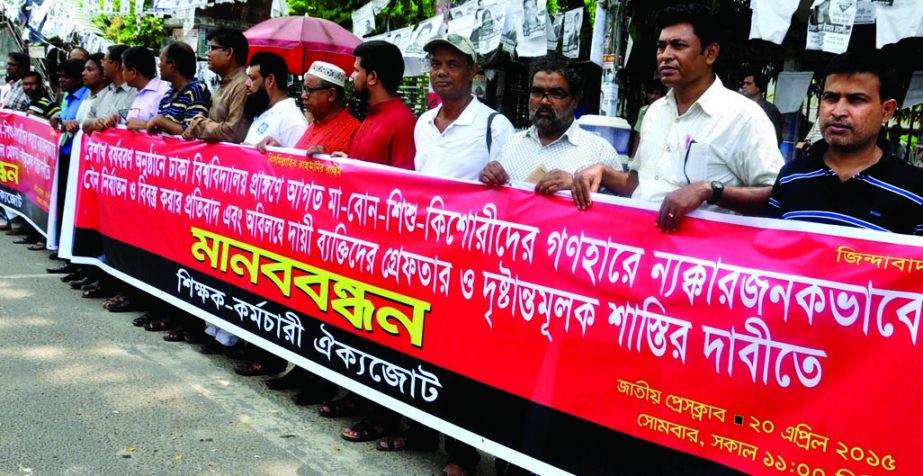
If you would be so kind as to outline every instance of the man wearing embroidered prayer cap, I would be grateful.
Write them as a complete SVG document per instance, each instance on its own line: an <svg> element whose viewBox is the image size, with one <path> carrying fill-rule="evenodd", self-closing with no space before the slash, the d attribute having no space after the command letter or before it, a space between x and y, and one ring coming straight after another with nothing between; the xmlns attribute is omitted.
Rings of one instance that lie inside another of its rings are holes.
<svg viewBox="0 0 923 476"><path fill-rule="evenodd" d="M354 136L360 125L359 121L350 114L345 105L344 88L347 76L344 70L333 64L321 61L315 61L304 75L301 99L307 112L313 116L314 120L295 144L295 148L307 150L309 154L324 153L328 151L349 150ZM268 145L278 145L274 138L267 138L257 146L262 151Z"/></svg>

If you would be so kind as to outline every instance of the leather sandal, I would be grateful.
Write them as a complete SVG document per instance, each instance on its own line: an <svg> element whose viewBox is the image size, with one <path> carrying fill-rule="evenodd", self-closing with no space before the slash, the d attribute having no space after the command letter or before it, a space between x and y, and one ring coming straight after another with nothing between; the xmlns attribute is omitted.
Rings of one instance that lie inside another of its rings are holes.
<svg viewBox="0 0 923 476"><path fill-rule="evenodd" d="M132 325L136 327L142 327L150 322L155 318L150 313L146 313L132 321Z"/></svg>

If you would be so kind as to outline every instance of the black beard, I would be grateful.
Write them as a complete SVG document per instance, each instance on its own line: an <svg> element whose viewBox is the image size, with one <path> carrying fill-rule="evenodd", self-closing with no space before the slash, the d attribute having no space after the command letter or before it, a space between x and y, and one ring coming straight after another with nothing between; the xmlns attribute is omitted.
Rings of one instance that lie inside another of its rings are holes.
<svg viewBox="0 0 923 476"><path fill-rule="evenodd" d="M244 107L244 113L251 121L256 117L266 111L269 107L269 97L267 92L264 88L260 88L257 92L252 94L246 99Z"/></svg>
<svg viewBox="0 0 923 476"><path fill-rule="evenodd" d="M370 93L368 89L358 90L360 89L354 89L354 96L360 100L364 103L366 103L370 98Z"/></svg>

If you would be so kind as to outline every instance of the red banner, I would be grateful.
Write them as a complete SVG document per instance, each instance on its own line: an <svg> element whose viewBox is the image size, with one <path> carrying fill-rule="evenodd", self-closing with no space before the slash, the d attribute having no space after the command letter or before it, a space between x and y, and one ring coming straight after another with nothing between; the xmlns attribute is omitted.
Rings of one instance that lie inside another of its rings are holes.
<svg viewBox="0 0 923 476"><path fill-rule="evenodd" d="M53 200L52 194L57 162L59 133L50 127L47 121L20 113L0 110L0 205L23 216L33 224L42 234L46 234L50 207Z"/></svg>
<svg viewBox="0 0 923 476"><path fill-rule="evenodd" d="M528 434L528 413L479 427L439 403L470 381L482 394L531 402L573 424L556 427L558 437L579 446L597 425L751 473L815 475L921 474L923 461L915 455L923 440L913 423L923 421L923 384L914 373L921 358L919 329L923 297L923 249L919 238L702 213L684 220L677 234L660 234L654 226L655 212L628 200L601 198L588 212L578 212L567 196L544 197L517 188L495 188L347 161L331 161L222 144L212 145L115 130L83 140L78 161L75 251L87 232L109 242L105 263L167 294L170 302L194 304L204 318L219 317L236 332L300 364L325 366L405 411L409 406L430 417L424 422L540 472L553 467L581 473L588 463L540 451L497 428L518 420L517 429ZM483 402L470 395L457 401L476 407ZM135 259L115 256L130 249L143 251ZM599 450L588 457L602 461L610 456ZM161 263L140 270L138 262Z"/></svg>

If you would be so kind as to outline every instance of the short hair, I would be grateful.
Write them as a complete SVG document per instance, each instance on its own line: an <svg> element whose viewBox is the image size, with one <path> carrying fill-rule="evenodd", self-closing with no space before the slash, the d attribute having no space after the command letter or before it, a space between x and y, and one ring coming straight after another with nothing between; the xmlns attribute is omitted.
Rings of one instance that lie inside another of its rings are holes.
<svg viewBox="0 0 923 476"><path fill-rule="evenodd" d="M120 65L124 64L123 63L122 55L129 47L128 45L120 44L108 46L107 53L110 60L116 62Z"/></svg>
<svg viewBox="0 0 923 476"><path fill-rule="evenodd" d="M28 71L23 75L21 79L24 80L29 77L34 77L38 78L38 81L41 86L44 87L44 79L40 73L36 71Z"/></svg>
<svg viewBox="0 0 923 476"><path fill-rule="evenodd" d="M859 54L852 52L848 52L836 56L828 63L825 73L825 87L827 78L831 75L839 74L850 75L864 73L874 74L879 80L879 94L882 102L891 99L897 99L900 93L898 76L896 71L881 60L878 55L868 54Z"/></svg>
<svg viewBox="0 0 923 476"><path fill-rule="evenodd" d="M769 80L767 76L760 72L753 71L745 73L744 79L749 76L753 76L753 81L755 85L761 92L765 93L767 89Z"/></svg>
<svg viewBox="0 0 923 476"><path fill-rule="evenodd" d="M20 64L28 69L31 69L31 60L30 56L26 53L22 52L12 52L8 54L8 58L15 60L15 62Z"/></svg>
<svg viewBox="0 0 923 476"><path fill-rule="evenodd" d="M391 43L379 40L363 42L354 49L353 55L361 58L360 65L368 73L375 72L385 89L392 94L397 94L399 86L403 78L404 70L403 56L399 48Z"/></svg>
<svg viewBox="0 0 923 476"><path fill-rule="evenodd" d="M246 65L249 53L248 42L243 33L238 30L227 28L220 28L210 32L206 37L206 40L213 40L221 46L232 49L234 53L234 58L239 65Z"/></svg>
<svg viewBox="0 0 923 476"><path fill-rule="evenodd" d="M88 59L87 62L91 62L95 63L100 70L102 69L102 62L104 58L104 54L102 53L93 53L95 54L90 54Z"/></svg>
<svg viewBox="0 0 923 476"><path fill-rule="evenodd" d="M260 75L266 79L269 75L273 75L278 85L278 90L286 91L288 86L288 68L287 64L283 58L275 53L265 52L260 52L253 55L250 61L250 66L260 66Z"/></svg>
<svg viewBox="0 0 923 476"><path fill-rule="evenodd" d="M537 58L530 64L530 73L529 77L530 87L536 73L541 72L556 72L562 75L567 82L570 89L570 93L576 97L582 97L584 81L577 71L572 60L556 53L550 53L546 55Z"/></svg>
<svg viewBox="0 0 923 476"><path fill-rule="evenodd" d="M181 75L185 78L191 78L195 76L196 72L196 55L191 46L183 42L175 42L165 47L165 57L168 62L172 63Z"/></svg>
<svg viewBox="0 0 923 476"><path fill-rule="evenodd" d="M69 53L74 51L75 50L80 51L85 55L88 57L90 56L89 51L84 48L80 46L74 46L69 52Z"/></svg>
<svg viewBox="0 0 923 476"><path fill-rule="evenodd" d="M85 60L66 60L59 65L58 69L58 73L62 75L66 76L70 78L81 78L82 74L85 64Z"/></svg>
<svg viewBox="0 0 923 476"><path fill-rule="evenodd" d="M140 74L146 78L152 78L156 76L156 60L152 52L145 47L137 46L131 47L124 51L122 58L124 67L137 70Z"/></svg>
<svg viewBox="0 0 923 476"><path fill-rule="evenodd" d="M685 3L667 7L656 13L655 22L658 32L670 26L685 23L692 25L693 31L700 41L702 49L713 43L719 43L719 30L716 12L703 4Z"/></svg>

